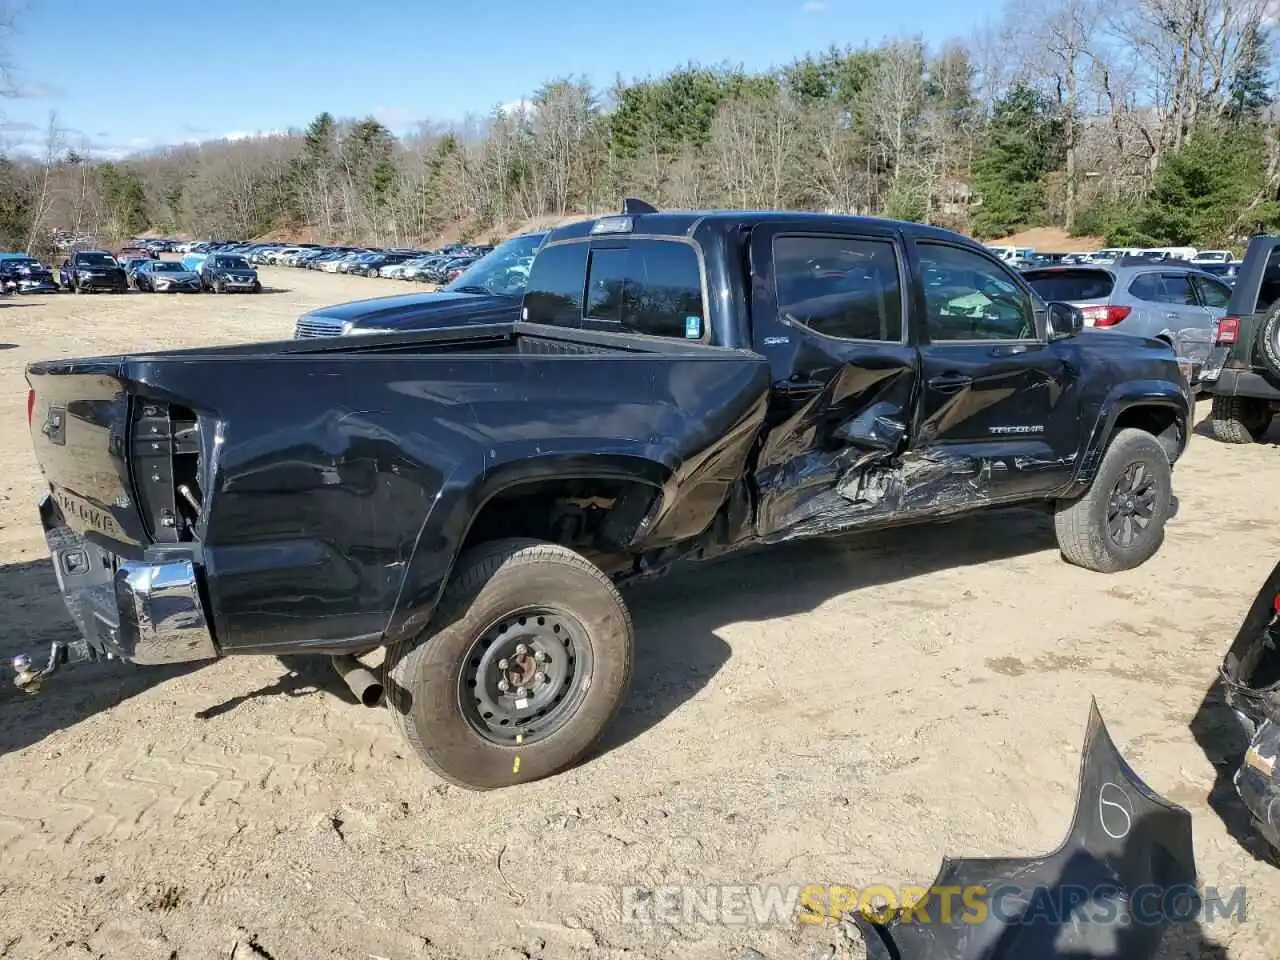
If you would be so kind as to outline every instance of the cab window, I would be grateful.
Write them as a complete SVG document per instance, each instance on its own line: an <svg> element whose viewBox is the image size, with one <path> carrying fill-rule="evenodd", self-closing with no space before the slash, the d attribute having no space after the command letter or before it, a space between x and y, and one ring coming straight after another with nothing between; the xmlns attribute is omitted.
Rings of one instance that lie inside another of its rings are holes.
<svg viewBox="0 0 1280 960"><path fill-rule="evenodd" d="M918 242L917 246L923 277L926 306L926 327L930 341L1021 340L1036 339L1035 310L1031 295L1006 271L989 259L963 248L928 242Z"/></svg>

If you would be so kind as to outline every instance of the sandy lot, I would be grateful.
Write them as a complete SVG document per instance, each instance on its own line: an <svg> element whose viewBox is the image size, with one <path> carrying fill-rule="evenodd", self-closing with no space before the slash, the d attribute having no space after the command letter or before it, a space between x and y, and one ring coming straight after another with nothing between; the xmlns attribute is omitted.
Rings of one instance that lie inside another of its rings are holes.
<svg viewBox="0 0 1280 960"><path fill-rule="evenodd" d="M1197 435L1174 477L1182 507L1157 558L1139 570L1107 578L1062 563L1044 516L1011 514L854 539L780 548L630 590L640 644L633 695L600 754L566 775L522 788L477 795L441 784L407 755L382 711L359 708L320 663L248 658L182 668L73 667L36 699L0 690L0 957L249 958L729 957L806 958L857 955L838 928L788 924L748 929L702 923L649 927L620 921L619 887L669 884L927 884L944 855L1024 855L1054 848L1068 827L1089 700L1094 695L1123 753L1153 788L1193 811L1202 883L1248 889L1248 918L1184 929L1166 945L1168 957L1280 957L1280 871L1255 857L1220 760L1228 728L1211 690L1217 666L1260 582L1276 560L1275 518L1280 515L1280 460L1275 443L1236 449ZM296 314L323 303L406 291L406 284L267 268L262 296L51 296L16 299L0 307L0 653L5 659L71 633L34 514L40 483L26 431L23 364L41 358L290 336Z"/></svg>

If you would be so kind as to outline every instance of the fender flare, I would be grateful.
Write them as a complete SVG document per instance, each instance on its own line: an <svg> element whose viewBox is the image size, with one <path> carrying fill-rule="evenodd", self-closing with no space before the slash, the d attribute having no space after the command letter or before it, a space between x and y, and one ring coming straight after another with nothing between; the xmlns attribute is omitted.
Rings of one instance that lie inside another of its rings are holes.
<svg viewBox="0 0 1280 960"><path fill-rule="evenodd" d="M472 461L460 466L442 487L437 502L425 519L405 571L397 601L385 631L384 642L390 644L419 633L429 625L475 521L489 502L505 491L537 480L594 479L639 484L651 488L665 503L675 469L668 464L636 454L616 453L604 454L565 450L531 457L514 458L494 465Z"/></svg>
<svg viewBox="0 0 1280 960"><path fill-rule="evenodd" d="M1123 382L1113 386L1102 401L1070 485L1065 495L1070 496L1082 493L1092 481L1120 418L1126 411L1144 407L1172 410L1179 432L1177 456L1181 456L1188 442L1191 411L1190 400L1172 381L1150 379Z"/></svg>

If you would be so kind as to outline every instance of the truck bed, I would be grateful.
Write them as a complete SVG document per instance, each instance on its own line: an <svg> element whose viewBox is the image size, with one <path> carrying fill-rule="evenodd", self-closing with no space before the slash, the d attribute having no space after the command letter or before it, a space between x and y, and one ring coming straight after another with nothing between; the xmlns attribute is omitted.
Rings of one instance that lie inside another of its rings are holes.
<svg viewBox="0 0 1280 960"><path fill-rule="evenodd" d="M418 605L438 588L475 512L506 483L532 482L542 473L638 477L660 491L681 525L706 525L741 470L764 414L769 382L767 363L755 353L625 336L492 324L471 328L244 345L36 363L28 367L32 439L66 535L85 538L113 556L134 560L180 555L197 564L212 610L214 632L224 646L258 650L339 644L383 634L398 604Z"/></svg>

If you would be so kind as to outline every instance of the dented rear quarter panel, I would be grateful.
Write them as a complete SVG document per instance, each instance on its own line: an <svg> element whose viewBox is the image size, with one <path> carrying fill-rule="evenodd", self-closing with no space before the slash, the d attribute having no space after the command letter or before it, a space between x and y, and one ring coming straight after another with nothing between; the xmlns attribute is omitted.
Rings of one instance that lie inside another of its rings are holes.
<svg viewBox="0 0 1280 960"><path fill-rule="evenodd" d="M546 477L608 477L648 484L659 498L645 533L646 545L693 536L707 526L743 467L763 417L768 390L767 365L749 352L692 349L666 352L523 353L514 341L505 349L414 354L343 352L210 358L155 358L127 363L139 390L194 407L217 438L209 472L202 560L216 634L225 652L331 651L368 648L427 624L470 525L487 500L513 484Z"/></svg>

